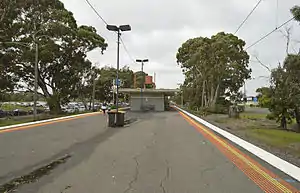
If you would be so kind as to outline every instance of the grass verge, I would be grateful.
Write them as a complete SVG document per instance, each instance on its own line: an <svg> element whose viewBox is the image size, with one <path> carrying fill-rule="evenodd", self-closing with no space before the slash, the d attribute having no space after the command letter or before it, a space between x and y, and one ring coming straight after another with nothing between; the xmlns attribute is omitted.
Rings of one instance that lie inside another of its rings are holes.
<svg viewBox="0 0 300 193"><path fill-rule="evenodd" d="M35 121L33 120L35 119L31 116L28 116L24 117L19 118L21 117L19 117L7 119L1 119L0 122L0 127L4 126L8 126L12 125L26 123ZM44 114L46 115L39 115L37 119L37 121L39 121L49 119L61 117L65 116L67 115L50 115Z"/></svg>
<svg viewBox="0 0 300 193"><path fill-rule="evenodd" d="M33 121L33 119L23 120L17 120L9 119L7 120L0 120L0 127L14 125L14 124L18 124L25 123Z"/></svg>
<svg viewBox="0 0 300 193"><path fill-rule="evenodd" d="M288 145L296 143L300 143L300 133L296 133L288 131L283 130L269 129L252 129L247 131L248 135L257 139L273 146L280 147L288 146Z"/></svg>
<svg viewBox="0 0 300 193"><path fill-rule="evenodd" d="M249 113L243 112L245 113L241 113L240 116L241 119L248 119L253 120L266 119L267 115L268 114L258 113Z"/></svg>
<svg viewBox="0 0 300 193"><path fill-rule="evenodd" d="M0 127L13 125L25 123L32 122L34 121L33 116L27 116L23 117L12 117L9 119L0 119ZM81 114L90 113L90 111L86 111L86 112L75 113L69 114L61 114L57 115L43 114L38 115L37 120L38 121L50 119L62 117L74 115Z"/></svg>

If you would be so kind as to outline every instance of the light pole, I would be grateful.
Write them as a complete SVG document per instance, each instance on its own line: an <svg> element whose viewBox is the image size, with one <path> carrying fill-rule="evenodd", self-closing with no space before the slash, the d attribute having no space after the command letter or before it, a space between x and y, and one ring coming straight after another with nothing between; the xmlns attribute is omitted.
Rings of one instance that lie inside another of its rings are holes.
<svg viewBox="0 0 300 193"><path fill-rule="evenodd" d="M143 71L144 63L150 61L147 59L142 59L144 60L138 59L137 58L136 62L140 62L141 64L141 70L143 78L142 78L141 93L140 91L141 97L141 102L140 106L141 105L140 109L143 110L143 88L145 84L144 81L145 83L144 69Z"/></svg>
<svg viewBox="0 0 300 193"><path fill-rule="evenodd" d="M116 83L117 86L116 91L116 110L118 114L118 103L119 103L118 99L119 81L119 47L121 34L121 30L122 32L125 31L130 31L131 29L130 25L120 25L119 27L114 25L108 25L106 26L109 31L112 31L117 32L117 66Z"/></svg>

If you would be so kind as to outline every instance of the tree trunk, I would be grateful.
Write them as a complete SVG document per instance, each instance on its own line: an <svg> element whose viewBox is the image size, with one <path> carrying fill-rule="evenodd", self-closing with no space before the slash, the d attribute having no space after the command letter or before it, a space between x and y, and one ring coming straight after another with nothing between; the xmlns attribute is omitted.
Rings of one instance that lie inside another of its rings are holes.
<svg viewBox="0 0 300 193"><path fill-rule="evenodd" d="M210 107L212 103L213 99L214 88L213 83L210 87L210 90L208 89L207 103L207 107Z"/></svg>
<svg viewBox="0 0 300 193"><path fill-rule="evenodd" d="M205 92L204 97L205 107L208 107L208 95L207 97L208 93L207 87L208 85L206 80L205 88Z"/></svg>
<svg viewBox="0 0 300 193"><path fill-rule="evenodd" d="M92 98L90 98L89 103L89 110L93 109L92 108Z"/></svg>
<svg viewBox="0 0 300 193"><path fill-rule="evenodd" d="M215 92L213 99L212 106L214 107L216 104L218 96L220 84L218 84L216 89Z"/></svg>
<svg viewBox="0 0 300 193"><path fill-rule="evenodd" d="M204 102L205 88L205 79L203 82L202 89L202 91L201 104L202 109L204 106Z"/></svg>
<svg viewBox="0 0 300 193"><path fill-rule="evenodd" d="M83 104L86 110L89 109L87 107L87 103L84 97L85 96L80 95L81 101Z"/></svg>
<svg viewBox="0 0 300 193"><path fill-rule="evenodd" d="M55 95L53 95L46 99L49 106L50 112L52 114L60 114L62 112L61 109L59 97L56 96L58 95L53 94Z"/></svg>
<svg viewBox="0 0 300 193"><path fill-rule="evenodd" d="M295 112L295 116L297 124L300 126L300 117L299 108L297 107L295 107L294 112Z"/></svg>
<svg viewBox="0 0 300 193"><path fill-rule="evenodd" d="M281 128L284 128L282 129L287 130L287 123L285 115L282 115L281 120Z"/></svg>
<svg viewBox="0 0 300 193"><path fill-rule="evenodd" d="M50 110L50 113L53 114L59 114L63 111L61 111L60 100L59 96L56 93L55 95L55 90L53 90L53 94L51 95L48 90L46 84L42 79L41 77L38 77L38 84L39 86L43 92Z"/></svg>
<svg viewBox="0 0 300 193"><path fill-rule="evenodd" d="M4 8L2 15L0 19L0 21L1 23L4 19L6 15L6 9Z"/></svg>
<svg viewBox="0 0 300 193"><path fill-rule="evenodd" d="M43 81L39 76L38 81L38 85L41 89L43 93L45 98L50 98L51 97L46 85L44 81L43 83Z"/></svg>
<svg viewBox="0 0 300 193"><path fill-rule="evenodd" d="M237 118L235 119L239 118L239 114L237 105L233 105L229 107L229 113L228 111L229 118Z"/></svg>
<svg viewBox="0 0 300 193"><path fill-rule="evenodd" d="M300 132L300 114L298 106L297 108L296 106L294 110L295 112L295 116L297 125L295 130L296 132Z"/></svg>
<svg viewBox="0 0 300 193"><path fill-rule="evenodd" d="M213 101L214 95L215 89L214 91L214 87L212 84L211 89L210 97L209 102L211 107L211 105Z"/></svg>

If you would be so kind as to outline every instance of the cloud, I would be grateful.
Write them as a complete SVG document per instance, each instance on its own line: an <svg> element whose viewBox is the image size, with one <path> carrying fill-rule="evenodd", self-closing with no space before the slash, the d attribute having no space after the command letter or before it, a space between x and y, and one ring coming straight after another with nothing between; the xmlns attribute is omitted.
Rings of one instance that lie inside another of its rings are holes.
<svg viewBox="0 0 300 193"><path fill-rule="evenodd" d="M210 37L220 31L233 33L239 25L256 4L259 0L249 0L245 1L237 0L187 0L183 1L165 0L151 0L153 1L131 0L124 1L116 0L105 1L103 0L89 0L109 24L130 24L132 28L132 32L126 32L122 34L122 38L130 54L130 58L121 44L120 59L121 66L128 65L135 71L140 70L140 65L133 62L137 58L149 58L149 63L145 65L145 70L150 74L156 72L157 86L165 88L175 88L179 82L183 82L184 78L180 69L176 62L176 53L178 49L187 39L199 36L206 36ZM276 1L268 1L264 0L259 6L236 35L245 40L248 46L260 38L291 17L289 10L293 5L299 4L298 0L291 0L283 2L279 1L278 11ZM105 38L109 45L107 50L102 56L99 50L92 51L88 56L94 63L98 62L100 66L109 65L116 67L116 34L106 30L105 25L95 14L84 0L63 0L67 9L73 12L79 24L92 25L96 27L98 32ZM262 62L269 65L274 69L278 64L278 62L283 62L285 55L285 39L281 33L276 32L255 46L248 50L249 54L257 55ZM256 62L251 62L250 65L253 71L252 75L255 79L246 82L247 93L254 95L257 87L268 85L268 80L263 78L256 78L260 76L268 76L269 72ZM300 40L300 27L295 22L291 22L288 26L293 26L292 38ZM299 50L300 45L293 42L290 48L290 53ZM256 60L252 56L251 60Z"/></svg>

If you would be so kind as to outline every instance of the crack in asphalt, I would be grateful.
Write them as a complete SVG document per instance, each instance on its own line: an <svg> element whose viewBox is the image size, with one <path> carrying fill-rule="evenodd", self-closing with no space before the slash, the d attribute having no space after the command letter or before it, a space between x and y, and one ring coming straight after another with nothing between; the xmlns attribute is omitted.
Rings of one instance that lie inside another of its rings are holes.
<svg viewBox="0 0 300 193"><path fill-rule="evenodd" d="M48 164L35 170L28 174L15 178L8 182L0 186L0 192L6 192L4 193L12 192L16 191L17 188L22 185L27 184L33 183L37 181L44 176L49 174L49 173L60 165L66 163L71 156L72 155L67 154L66 155L56 160L55 160Z"/></svg>
<svg viewBox="0 0 300 193"><path fill-rule="evenodd" d="M202 177L206 172L210 172L216 169L216 166L211 167L207 168L206 168L200 171L202 172L200 173Z"/></svg>
<svg viewBox="0 0 300 193"><path fill-rule="evenodd" d="M33 188L34 189L38 189L42 187L52 181L57 176L61 174L67 170L69 170L81 163L83 161L89 158L92 154L97 146L121 130L117 129L105 129L103 132L99 133L91 138L89 138L84 141L82 141L75 143L70 147L69 148L62 151L50 158L44 161L42 161L42 163L46 162L47 165L54 160L58 160L57 159L58 156L63 155L71 155L72 157L65 163L64 164L63 169L58 167L54 169L53 170L49 175L46 175L40 178L39 180L29 184L25 184L27 185L23 187L20 187L20 192L25 193L31 193ZM26 172L25 175L26 175L31 172L32 168L33 167L37 165L39 166L41 164L36 164L28 168L30 172ZM11 175L18 175L19 172L10 174ZM1 176L0 178L0 183L1 181ZM23 169L21 172L23 173Z"/></svg>
<svg viewBox="0 0 300 193"><path fill-rule="evenodd" d="M124 193L126 193L133 189L133 184L138 180L139 172L140 163L138 161L138 157L141 155L137 155L133 157L133 161L134 160L136 164L134 177L133 178L129 183L127 188L125 189ZM157 140L153 139L150 144L149 144L144 147L146 151L147 150L151 148L156 144L156 141ZM157 134L155 131L153 134L152 132L153 138L154 138L158 135Z"/></svg>
<svg viewBox="0 0 300 193"><path fill-rule="evenodd" d="M126 193L131 190L133 189L133 184L138 180L139 170L139 165L140 165L137 158L139 156L137 156L133 157L133 158L136 164L134 177L133 178L129 183L127 189L123 192Z"/></svg>
<svg viewBox="0 0 300 193"><path fill-rule="evenodd" d="M133 190L133 184L138 180L140 164L138 160L138 157L142 155L140 154L139 154L135 156L134 155L133 160L134 160L136 165L135 169L135 173L133 178L132 179L128 184L128 186L124 191L123 193L126 193L130 191L131 190ZM155 138L157 135L157 133L155 132L152 133L153 140L148 144L144 146L145 151L146 150L149 150L151 148L155 145L156 145L156 142Z"/></svg>
<svg viewBox="0 0 300 193"><path fill-rule="evenodd" d="M165 160L167 168L166 167L166 172L165 176L160 182L160 188L161 188L163 193L166 193L167 191L164 185L164 182L168 179L170 175L170 171L169 162L166 160Z"/></svg>

